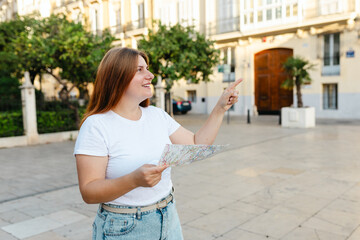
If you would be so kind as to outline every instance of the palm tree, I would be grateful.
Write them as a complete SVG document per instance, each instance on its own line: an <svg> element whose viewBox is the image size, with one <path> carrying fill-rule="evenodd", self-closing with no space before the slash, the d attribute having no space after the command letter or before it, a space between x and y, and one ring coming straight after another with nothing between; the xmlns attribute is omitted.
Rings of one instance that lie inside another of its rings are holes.
<svg viewBox="0 0 360 240"><path fill-rule="evenodd" d="M283 67L285 71L289 74L289 78L285 80L281 86L282 87L288 89L293 89L293 88L295 84L296 89L297 101L297 107L301 108L303 106L301 89L301 85L306 84L311 82L312 80L308 71L314 69L315 65L306 60L301 57L297 56L298 57L290 57L283 63Z"/></svg>

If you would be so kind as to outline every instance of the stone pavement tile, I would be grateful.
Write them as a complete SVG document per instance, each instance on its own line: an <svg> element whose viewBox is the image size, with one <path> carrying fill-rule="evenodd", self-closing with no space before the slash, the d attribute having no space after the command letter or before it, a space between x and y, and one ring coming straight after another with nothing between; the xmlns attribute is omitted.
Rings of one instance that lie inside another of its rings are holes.
<svg viewBox="0 0 360 240"><path fill-rule="evenodd" d="M179 215L180 220L181 224L187 224L187 223L196 219L200 217L204 216L204 214L197 211L193 209L190 209L186 207L184 207L180 204L177 204L178 215Z"/></svg>
<svg viewBox="0 0 360 240"><path fill-rule="evenodd" d="M99 207L99 205L97 204L87 204L84 202L82 203L71 204L67 209L74 211L91 218L95 218L97 211Z"/></svg>
<svg viewBox="0 0 360 240"><path fill-rule="evenodd" d="M17 238L16 238L10 234L0 229L0 239L3 240L17 240Z"/></svg>
<svg viewBox="0 0 360 240"><path fill-rule="evenodd" d="M344 227L333 223L326 220L314 217L312 218L302 224L303 227L311 228L316 230L320 230L328 232L346 236L350 234L350 231L345 229Z"/></svg>
<svg viewBox="0 0 360 240"><path fill-rule="evenodd" d="M92 238L92 230L93 218L86 218L71 224L58 228L52 231L63 237L67 239L76 240L88 240Z"/></svg>
<svg viewBox="0 0 360 240"><path fill-rule="evenodd" d="M215 180L217 179L211 176L197 174L193 174L185 173L187 174L182 173L175 168L173 168L172 171L172 179L174 179L176 183L177 178L178 179L182 181L177 181L179 184L189 186L193 185L195 183L205 183L209 184L209 183L213 184L215 183L214 178ZM187 166L185 167L191 167L189 166L191 165Z"/></svg>
<svg viewBox="0 0 360 240"><path fill-rule="evenodd" d="M204 175L213 177L217 177L222 176L225 174L227 174L232 171L227 164L223 161L221 160L225 157L224 156L225 153L221 153L213 157L204 161L196 162L188 166L189 168L193 168L193 173L195 176L198 175Z"/></svg>
<svg viewBox="0 0 360 240"><path fill-rule="evenodd" d="M293 231L286 235L285 237L281 238L281 240L317 240L321 239L328 240L345 240L347 236L339 235L332 233L314 229L309 228L305 227L298 227Z"/></svg>
<svg viewBox="0 0 360 240"><path fill-rule="evenodd" d="M206 231L211 232L217 236L220 236L234 228L254 217L254 215L236 210L232 210L224 208L222 208L211 213L198 218L186 224L189 226Z"/></svg>
<svg viewBox="0 0 360 240"><path fill-rule="evenodd" d="M349 182L336 180L329 177L324 179L322 182L311 185L313 186L308 186L308 188L303 192L306 194L316 196L320 196L324 198L335 199L342 195L343 194L350 189L353 185L353 183Z"/></svg>
<svg viewBox="0 0 360 240"><path fill-rule="evenodd" d="M29 197L28 197L15 200L7 202L0 204L0 217L3 212L6 212L15 209L19 209L30 206L38 205L43 203L43 201L37 197L33 196Z"/></svg>
<svg viewBox="0 0 360 240"><path fill-rule="evenodd" d="M321 230L337 234L348 236L358 227L360 223L360 219L359 215L345 212L341 211L337 211L325 208L313 217L304 223L303 226Z"/></svg>
<svg viewBox="0 0 360 240"><path fill-rule="evenodd" d="M276 239L268 236L252 233L238 228L236 228L222 235L228 239L233 240L274 240Z"/></svg>
<svg viewBox="0 0 360 240"><path fill-rule="evenodd" d="M68 187L66 188L53 191L41 194L38 195L39 198L43 200L52 201L62 201L63 204L67 203L82 202L83 202L78 186L71 186L73 187Z"/></svg>
<svg viewBox="0 0 360 240"><path fill-rule="evenodd" d="M17 195L14 194L9 191L5 192L0 193L0 202L5 201L9 199L13 199L17 198Z"/></svg>
<svg viewBox="0 0 360 240"><path fill-rule="evenodd" d="M43 233L27 238L24 239L26 240L69 240L69 239L62 236L52 231L50 231L48 232Z"/></svg>
<svg viewBox="0 0 360 240"><path fill-rule="evenodd" d="M357 215L360 216L360 197L357 201L353 200L341 199L342 198L338 199L337 199L327 206L327 209L339 211Z"/></svg>
<svg viewBox="0 0 360 240"><path fill-rule="evenodd" d="M18 211L23 213L27 215L32 217L33 218L41 216L46 215L54 211L54 209L49 208L45 208L42 203L37 205L28 206L18 209ZM58 209L57 207L56 209Z"/></svg>
<svg viewBox="0 0 360 240"><path fill-rule="evenodd" d="M360 238L360 225L350 236L347 240L359 240Z"/></svg>
<svg viewBox="0 0 360 240"><path fill-rule="evenodd" d="M43 217L39 217L35 218L25 221L10 225L1 228L5 231L11 234L20 239L22 239L36 235L44 232L49 231L62 226L62 224L47 218L44 215Z"/></svg>
<svg viewBox="0 0 360 240"><path fill-rule="evenodd" d="M264 187L268 187L279 183L285 181L284 179L277 177L261 175L257 176L259 177L249 178L246 182L247 185L251 187L255 185L261 186Z"/></svg>
<svg viewBox="0 0 360 240"><path fill-rule="evenodd" d="M5 221L0 218L0 228L4 226L11 224L10 223Z"/></svg>
<svg viewBox="0 0 360 240"><path fill-rule="evenodd" d="M225 207L226 208L231 210L232 209L237 210L251 214L255 215L259 215L264 213L269 210L261 207L260 207L247 203L241 201L237 201L235 202L230 204Z"/></svg>
<svg viewBox="0 0 360 240"><path fill-rule="evenodd" d="M296 193L294 193L277 189L275 185L273 185L273 186L265 188L253 194L241 199L244 202L264 208L270 209L277 206L285 200L292 198Z"/></svg>
<svg viewBox="0 0 360 240"><path fill-rule="evenodd" d="M215 236L210 232L202 230L186 225L182 225L182 228L184 240L195 240L193 239L200 240L211 240L215 239Z"/></svg>
<svg viewBox="0 0 360 240"><path fill-rule="evenodd" d="M67 225L87 218L87 217L83 215L73 211L67 210L63 210L61 211L55 212L46 216L47 218L60 223L63 225Z"/></svg>
<svg viewBox="0 0 360 240"><path fill-rule="evenodd" d="M291 198L283 201L280 206L276 206L273 210L280 210L280 209L285 207L286 208L297 210L303 214L312 215L316 213L322 209L329 204L331 200L319 197L307 195L305 194L297 194Z"/></svg>
<svg viewBox="0 0 360 240"><path fill-rule="evenodd" d="M181 208L187 208L191 210L194 210L201 213L206 214L210 213L221 208L225 207L230 204L235 202L237 200L234 200L228 197L224 196L220 197L221 196L214 196L209 194L203 198L198 199L194 199L194 200L186 202L182 204L179 203L179 205L182 205Z"/></svg>
<svg viewBox="0 0 360 240"><path fill-rule="evenodd" d="M212 195L216 196L229 198L234 200L235 201L244 198L264 189L265 187L261 185L257 184L250 184L246 182L239 182L238 184L230 185L222 188L216 191L212 191Z"/></svg>
<svg viewBox="0 0 360 240"><path fill-rule="evenodd" d="M277 168L270 171L270 172L275 173L277 173L285 175L296 175L300 174L304 172L304 170L300 169L289 168L279 167L281 168Z"/></svg>
<svg viewBox="0 0 360 240"><path fill-rule="evenodd" d="M211 192L215 192L221 189L223 187L214 185L210 185L206 183L198 182L194 181L192 185L185 185L179 184L175 179L174 183L175 191L175 197L178 198L176 197L182 198L181 194L182 195L186 197L184 200L188 199L190 202L196 199L201 199L205 196L209 194L209 190ZM208 189L211 188L211 191Z"/></svg>
<svg viewBox="0 0 360 240"><path fill-rule="evenodd" d="M3 230L10 233L16 237L21 239L29 237L49 231L60 227L66 225L79 221L87 217L69 210L64 210L58 212L24 221L2 227Z"/></svg>
<svg viewBox="0 0 360 240"><path fill-rule="evenodd" d="M231 240L225 237L221 236L222 237L217 237L214 239L219 240Z"/></svg>
<svg viewBox="0 0 360 240"><path fill-rule="evenodd" d="M343 194L343 195L340 197L345 199L359 201L360 197L360 183L357 184Z"/></svg>
<svg viewBox="0 0 360 240"><path fill-rule="evenodd" d="M247 181L248 179L249 181L249 177L246 177L236 174L236 169L233 169L235 170L231 172L223 175L224 176L215 177L215 178L213 177L209 180L208 181L209 184L215 185L219 185L223 187L233 186Z"/></svg>
<svg viewBox="0 0 360 240"><path fill-rule="evenodd" d="M11 210L6 212L2 212L0 215L0 218L5 221L9 223L15 223L26 220L31 219L31 216L28 215L17 210L13 209Z"/></svg>
<svg viewBox="0 0 360 240"><path fill-rule="evenodd" d="M275 238L280 238L287 234L306 220L306 216L302 215L298 213L294 213L289 210L289 212L282 212L271 210L258 216L243 224L238 228L248 231L262 235L269 236Z"/></svg>
<svg viewBox="0 0 360 240"><path fill-rule="evenodd" d="M257 168L251 167L253 168L247 168L236 170L235 174L246 177L256 177L270 170L268 169L261 168Z"/></svg>

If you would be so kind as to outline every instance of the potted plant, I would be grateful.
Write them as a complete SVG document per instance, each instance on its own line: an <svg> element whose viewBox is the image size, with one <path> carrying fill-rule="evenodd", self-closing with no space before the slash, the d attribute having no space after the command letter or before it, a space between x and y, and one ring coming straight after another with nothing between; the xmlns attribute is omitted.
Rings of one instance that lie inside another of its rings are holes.
<svg viewBox="0 0 360 240"><path fill-rule="evenodd" d="M281 88L292 89L295 87L296 91L297 101L297 107L286 107L281 109L282 127L297 127L301 128L314 127L315 125L315 107L304 107L303 105L301 89L302 85L310 83L312 80L309 71L314 69L315 65L301 57L295 56L297 57L289 57L283 64L284 70L288 73L289 77L282 83Z"/></svg>

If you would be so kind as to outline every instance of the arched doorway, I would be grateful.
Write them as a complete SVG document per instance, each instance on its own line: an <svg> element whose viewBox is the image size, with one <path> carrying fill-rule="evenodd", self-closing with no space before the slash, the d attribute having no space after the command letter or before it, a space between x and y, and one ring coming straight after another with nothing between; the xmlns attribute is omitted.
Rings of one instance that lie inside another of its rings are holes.
<svg viewBox="0 0 360 240"><path fill-rule="evenodd" d="M285 90L279 86L286 80L287 76L285 72L282 67L282 63L284 63L288 57L293 56L293 50L285 48L277 48L275 49L271 49L265 50L255 54L255 102L259 114L275 114L279 113L280 109L283 107L289 106L293 104L293 90Z"/></svg>

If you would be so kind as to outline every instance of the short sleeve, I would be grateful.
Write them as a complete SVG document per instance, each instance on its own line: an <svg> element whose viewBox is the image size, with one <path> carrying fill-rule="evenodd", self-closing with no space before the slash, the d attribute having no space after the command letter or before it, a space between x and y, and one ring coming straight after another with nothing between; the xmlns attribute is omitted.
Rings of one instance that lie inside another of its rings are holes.
<svg viewBox="0 0 360 240"><path fill-rule="evenodd" d="M79 134L76 141L74 151L74 155L79 154L89 155L96 156L108 156L108 148L106 144L106 140L102 131L101 130L101 126L98 121L90 116L85 121L82 125L80 129Z"/></svg>
<svg viewBox="0 0 360 240"><path fill-rule="evenodd" d="M175 120L166 112L161 109L163 115L167 124L168 130L168 136L172 135L181 125Z"/></svg>

